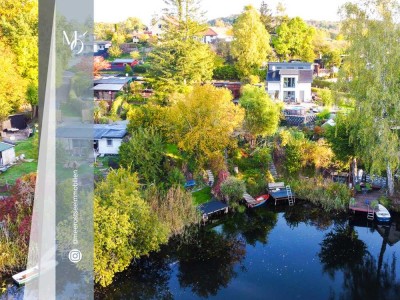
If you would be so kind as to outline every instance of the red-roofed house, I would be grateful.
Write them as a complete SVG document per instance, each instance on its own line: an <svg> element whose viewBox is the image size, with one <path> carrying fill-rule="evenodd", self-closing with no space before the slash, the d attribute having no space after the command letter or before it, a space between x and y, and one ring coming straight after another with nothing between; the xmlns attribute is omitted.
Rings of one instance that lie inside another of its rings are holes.
<svg viewBox="0 0 400 300"><path fill-rule="evenodd" d="M211 43L217 38L218 34L211 28L207 28L207 29L203 34L203 43L209 44L210 43Z"/></svg>

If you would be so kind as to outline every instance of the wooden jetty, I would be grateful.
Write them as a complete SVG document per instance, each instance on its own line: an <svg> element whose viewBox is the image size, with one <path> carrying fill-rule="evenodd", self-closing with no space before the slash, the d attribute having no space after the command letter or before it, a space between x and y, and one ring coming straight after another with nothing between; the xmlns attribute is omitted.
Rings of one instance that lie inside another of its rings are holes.
<svg viewBox="0 0 400 300"><path fill-rule="evenodd" d="M382 191L372 191L374 192L366 193L357 193L354 198L351 199L349 203L349 210L353 212L354 213L359 212L366 213L369 220L374 220L376 211L377 212L379 212L379 207L375 204L373 208L372 205L375 200L377 204L377 199L383 194Z"/></svg>
<svg viewBox="0 0 400 300"><path fill-rule="evenodd" d="M214 200L209 202L208 202L201 205L197 208L201 211L203 221L206 222L210 216L221 212L228 213L229 207L226 203L221 202L221 201Z"/></svg>
<svg viewBox="0 0 400 300"><path fill-rule="evenodd" d="M279 182L275 183L269 183L268 186L269 194L273 197L275 201L275 206L279 200L288 200L288 202L290 206L294 205L295 201L295 196L292 192L290 186L285 186L284 182Z"/></svg>
<svg viewBox="0 0 400 300"><path fill-rule="evenodd" d="M258 204L258 201L253 198L252 196L245 192L243 195L243 198L246 202L248 206L252 206Z"/></svg>

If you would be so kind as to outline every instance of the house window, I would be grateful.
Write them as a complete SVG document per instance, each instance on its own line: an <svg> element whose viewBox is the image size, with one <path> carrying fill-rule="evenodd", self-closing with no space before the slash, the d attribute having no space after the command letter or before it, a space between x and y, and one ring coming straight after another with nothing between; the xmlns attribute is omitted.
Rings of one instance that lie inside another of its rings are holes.
<svg viewBox="0 0 400 300"><path fill-rule="evenodd" d="M295 78L284 78L284 88L295 88Z"/></svg>
<svg viewBox="0 0 400 300"><path fill-rule="evenodd" d="M284 101L295 101L295 92L293 91L284 91L283 97L284 99Z"/></svg>
<svg viewBox="0 0 400 300"><path fill-rule="evenodd" d="M107 139L107 145L108 147L112 147L113 145L113 140L111 139Z"/></svg>

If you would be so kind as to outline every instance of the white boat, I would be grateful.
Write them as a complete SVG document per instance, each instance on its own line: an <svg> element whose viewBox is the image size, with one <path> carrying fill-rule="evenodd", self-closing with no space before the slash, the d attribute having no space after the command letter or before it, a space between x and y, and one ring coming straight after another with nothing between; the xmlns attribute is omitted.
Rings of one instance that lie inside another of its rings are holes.
<svg viewBox="0 0 400 300"><path fill-rule="evenodd" d="M39 270L38 266L34 266L36 267L31 268L19 273L12 276L13 280L20 285L22 285L30 281L39 276Z"/></svg>
<svg viewBox="0 0 400 300"><path fill-rule="evenodd" d="M375 211L375 214L377 221L382 222L389 222L391 217L390 213L389 212L383 205L379 204L378 205L378 210Z"/></svg>

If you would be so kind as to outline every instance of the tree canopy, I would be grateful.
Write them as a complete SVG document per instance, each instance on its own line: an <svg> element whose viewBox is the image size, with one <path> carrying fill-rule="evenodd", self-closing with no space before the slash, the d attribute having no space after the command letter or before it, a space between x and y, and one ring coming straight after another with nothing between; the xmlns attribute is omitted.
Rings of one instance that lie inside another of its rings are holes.
<svg viewBox="0 0 400 300"><path fill-rule="evenodd" d="M164 156L164 142L162 136L152 128L139 128L133 132L128 142L123 143L120 147L120 162L122 166L127 167L138 173L145 183L155 183L160 181L162 172L162 163Z"/></svg>
<svg viewBox="0 0 400 300"><path fill-rule="evenodd" d="M136 175L131 173L130 170L121 169L110 172L106 179L98 184L95 189L94 206L94 229L96 233L94 237L95 247L94 265L95 281L104 287L111 284L114 274L122 271L128 267L133 259L149 254L152 251L158 250L160 244L167 242L168 230L151 211L149 205L140 197L138 179Z"/></svg>
<svg viewBox="0 0 400 300"><path fill-rule="evenodd" d="M246 6L243 13L237 19L233 27L233 31L235 38L231 46L232 55L236 61L236 66L240 74L244 77L257 74L257 70L265 63L272 52L272 50L269 44L270 38L269 34L261 21L259 12L253 6Z"/></svg>
<svg viewBox="0 0 400 300"><path fill-rule="evenodd" d="M346 86L351 96L356 102L355 109L352 115L353 129L350 133L350 137L355 146L357 154L367 165L372 173L378 173L386 169L389 185L389 194L394 194L393 177L392 173L399 165L399 152L400 143L398 133L395 129L399 126L400 114L400 95L399 74L400 53L398 49L398 42L400 38L400 31L397 21L400 14L399 2L392 0L363 1L362 5L348 3L342 8L343 24L343 33L350 42L348 56L345 61L345 65L341 73L341 84Z"/></svg>
<svg viewBox="0 0 400 300"><path fill-rule="evenodd" d="M278 37L273 38L273 42L274 48L277 54L282 60L295 59L300 59L304 61L312 62L314 60L313 41L313 37L315 32L314 28L308 26L300 17L296 17L288 20L284 20L280 26L279 25L276 32Z"/></svg>
<svg viewBox="0 0 400 300"><path fill-rule="evenodd" d="M176 142L181 149L196 156L200 164L213 157L217 153L221 153L232 141L232 134L236 128L240 127L244 117L244 113L243 109L235 105L232 101L232 94L226 89L219 89L210 85L205 85L201 86L196 86L188 93L184 95L175 95L172 100L173 104L169 110L170 129L171 139Z"/></svg>
<svg viewBox="0 0 400 300"><path fill-rule="evenodd" d="M257 86L249 85L243 86L242 95L240 99L240 104L245 110L244 128L254 136L261 135L271 135L275 133L278 127L280 116L280 107L271 100L265 89Z"/></svg>
<svg viewBox="0 0 400 300"><path fill-rule="evenodd" d="M149 55L151 62L151 67L149 71L151 82L159 96L164 100L173 92L181 92L186 90L188 86L198 83L201 83L211 79L213 74L215 55L207 44L201 43L202 33L206 28L199 20L200 18L196 1L192 0L166 1L169 6L168 12L161 19L164 24L164 31L155 45L153 50Z"/></svg>

